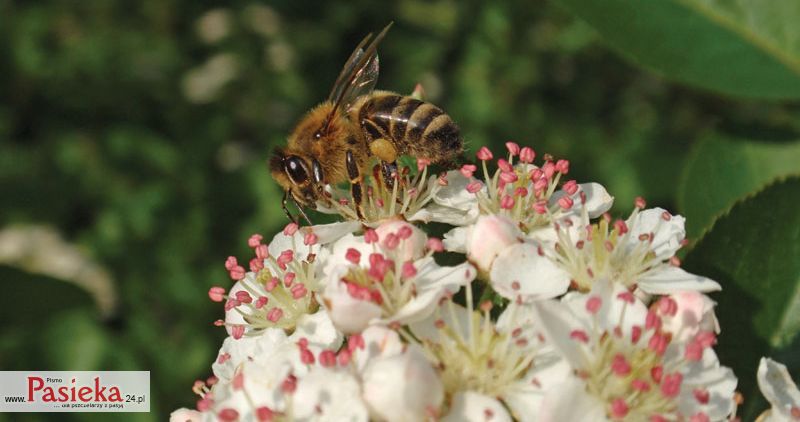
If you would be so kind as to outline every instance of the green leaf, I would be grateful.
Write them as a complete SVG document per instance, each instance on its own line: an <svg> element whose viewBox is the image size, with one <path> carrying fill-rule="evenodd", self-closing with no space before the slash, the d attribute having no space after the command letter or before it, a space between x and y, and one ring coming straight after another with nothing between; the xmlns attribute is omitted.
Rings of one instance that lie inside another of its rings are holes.
<svg viewBox="0 0 800 422"><path fill-rule="evenodd" d="M763 2L748 0L555 0L561 5L593 26L609 44L629 59L677 81L728 94L747 97L776 99L800 97L800 32L797 25L800 20L800 2L793 0L774 0Z"/></svg>
<svg viewBox="0 0 800 422"><path fill-rule="evenodd" d="M784 143L769 143L727 139L716 135L707 138L696 144L684 168L678 192L678 209L687 219L687 236L691 239L699 237L710 228L716 218L729 210L734 203L748 194L760 190L781 176L800 175L800 142Z"/></svg>
<svg viewBox="0 0 800 422"><path fill-rule="evenodd" d="M744 420L753 420L755 414L767 407L758 401L760 396L755 378L758 361L764 355L786 363L796 375L800 367L800 342L796 335L800 329L800 233L800 178L794 177L770 186L754 196L735 205L728 214L717 221L712 229L689 254L685 261L685 268L692 273L702 274L718 281L724 289L712 298L718 302L716 310L722 331L717 349L721 362L733 369L739 380L738 390L744 394L746 405L741 414Z"/></svg>

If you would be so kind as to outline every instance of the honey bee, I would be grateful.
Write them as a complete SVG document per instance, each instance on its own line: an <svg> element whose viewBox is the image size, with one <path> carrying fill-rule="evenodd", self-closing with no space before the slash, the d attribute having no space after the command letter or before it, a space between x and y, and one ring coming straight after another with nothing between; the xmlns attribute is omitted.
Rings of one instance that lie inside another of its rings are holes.
<svg viewBox="0 0 800 422"><path fill-rule="evenodd" d="M327 200L325 186L346 182L350 183L351 194L358 218L363 220L362 203L363 196L362 179L374 157L380 162L380 173L386 186L392 188L397 172L396 159L402 155L409 155L428 160L432 163L443 163L463 153L463 140L458 127L444 111L432 104L410 97L391 92L374 90L379 72L377 47L391 26L391 22L370 42L372 34L367 35L350 55L337 79L327 100L315 107L303 117L289 137L286 148L276 148L269 162L271 174L284 190L283 208L290 220L296 221L287 208L287 201L293 201L304 218L309 221L302 207L314 208L318 200Z"/></svg>

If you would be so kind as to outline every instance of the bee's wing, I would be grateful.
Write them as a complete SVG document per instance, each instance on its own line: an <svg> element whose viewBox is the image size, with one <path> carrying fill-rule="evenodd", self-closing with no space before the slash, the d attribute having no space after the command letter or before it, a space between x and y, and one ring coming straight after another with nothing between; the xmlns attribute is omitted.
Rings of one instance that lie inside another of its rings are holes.
<svg viewBox="0 0 800 422"><path fill-rule="evenodd" d="M369 44L371 34L367 35L356 48L345 64L334 85L329 98L335 105L330 115L335 114L338 109L348 110L356 98L369 93L374 89L379 73L379 62L377 54L377 46L393 24L389 23Z"/></svg>

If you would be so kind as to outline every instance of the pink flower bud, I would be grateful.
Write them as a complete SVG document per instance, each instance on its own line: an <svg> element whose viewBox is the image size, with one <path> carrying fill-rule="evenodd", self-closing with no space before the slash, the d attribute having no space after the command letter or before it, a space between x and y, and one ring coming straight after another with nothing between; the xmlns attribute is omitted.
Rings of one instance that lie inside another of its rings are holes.
<svg viewBox="0 0 800 422"><path fill-rule="evenodd" d="M286 225L282 233L286 236L293 236L297 231L299 227L297 223L292 222Z"/></svg>
<svg viewBox="0 0 800 422"><path fill-rule="evenodd" d="M237 265L229 271L229 275L231 279L237 281L242 279L245 277L246 273L245 269L241 266Z"/></svg>
<svg viewBox="0 0 800 422"><path fill-rule="evenodd" d="M236 300L237 300L242 303L247 304L252 303L252 298L248 292L243 290L235 293Z"/></svg>
<svg viewBox="0 0 800 422"><path fill-rule="evenodd" d="M377 232L373 229L370 228L365 231L364 238L366 243L371 244L377 242L378 242L379 238Z"/></svg>
<svg viewBox="0 0 800 422"><path fill-rule="evenodd" d="M397 235L400 239L404 240L408 239L412 236L413 232L410 226L403 226L397 231Z"/></svg>
<svg viewBox="0 0 800 422"><path fill-rule="evenodd" d="M600 309L602 305L602 300L600 297L596 296L591 296L587 301L585 305L587 311L591 314L596 314Z"/></svg>
<svg viewBox="0 0 800 422"><path fill-rule="evenodd" d="M566 196L562 196L557 202L562 209L567 210L571 208L574 204L574 202L570 197Z"/></svg>
<svg viewBox="0 0 800 422"><path fill-rule="evenodd" d="M409 279L413 277L417 274L417 270L413 263L414 262L407 261L403 263L402 270L402 277L405 279Z"/></svg>
<svg viewBox="0 0 800 422"><path fill-rule="evenodd" d="M263 264L263 260L258 258L254 258L250 260L249 265L250 271L254 272L258 272L259 270L263 269L264 265Z"/></svg>
<svg viewBox="0 0 800 422"><path fill-rule="evenodd" d="M244 334L245 329L244 325L235 325L231 327L230 328L230 333L233 338L237 340L241 338Z"/></svg>
<svg viewBox="0 0 800 422"><path fill-rule="evenodd" d="M614 223L614 227L617 232L619 236L623 235L629 231L626 223L622 220L616 220Z"/></svg>
<svg viewBox="0 0 800 422"><path fill-rule="evenodd" d="M208 294L211 300L215 302L220 302L224 301L225 289L221 287L216 286L210 288Z"/></svg>
<svg viewBox="0 0 800 422"><path fill-rule="evenodd" d="M318 242L318 238L316 234L312 232L308 232L304 237L304 245L308 246L316 244Z"/></svg>
<svg viewBox="0 0 800 422"><path fill-rule="evenodd" d="M563 160L558 160L556 164L555 165L556 170L562 174L566 175L569 171L569 161L567 160L561 159Z"/></svg>
<svg viewBox="0 0 800 422"><path fill-rule="evenodd" d="M336 365L337 361L337 357L334 351L330 350L323 350L319 355L319 360L320 364L324 367L332 367Z"/></svg>
<svg viewBox="0 0 800 422"><path fill-rule="evenodd" d="M426 234L421 230L415 226L404 221L397 220L393 220L384 223L375 229L376 233L381 240L382 238L381 246L387 249L395 251L395 257L401 261L412 260L416 260L422 257L425 253L424 249L427 241Z"/></svg>
<svg viewBox="0 0 800 422"><path fill-rule="evenodd" d="M431 164L431 161L427 159L419 158L417 160L417 167L420 172L425 168Z"/></svg>
<svg viewBox="0 0 800 422"><path fill-rule="evenodd" d="M466 178L469 178L473 176L473 174L477 169L478 168L474 165L470 164L466 164L461 167L460 171L462 175Z"/></svg>
<svg viewBox="0 0 800 422"><path fill-rule="evenodd" d="M664 396L674 398L679 394L683 376L682 373L676 373L665 375L663 381L661 385L661 391Z"/></svg>
<svg viewBox="0 0 800 422"><path fill-rule="evenodd" d="M513 172L507 172L503 171L500 175L499 179L505 183L507 184L516 182L518 180L518 176Z"/></svg>
<svg viewBox="0 0 800 422"><path fill-rule="evenodd" d="M497 161L498 166L502 172L514 172L513 166L506 160L502 158L501 158Z"/></svg>
<svg viewBox="0 0 800 422"><path fill-rule="evenodd" d="M551 180L553 177L556 171L555 165L550 161L548 161L542 166L542 170L545 178L549 180Z"/></svg>
<svg viewBox="0 0 800 422"><path fill-rule="evenodd" d="M512 156L515 156L520 154L520 147L517 143L509 141L509 142L504 143L509 152Z"/></svg>
<svg viewBox="0 0 800 422"><path fill-rule="evenodd" d="M578 190L579 186L575 180L570 180L565 183L562 188L566 193L570 195L574 195Z"/></svg>
<svg viewBox="0 0 800 422"><path fill-rule="evenodd" d="M283 314L283 310L277 307L273 307L275 308L270 309L267 314L267 319L271 322L276 323L282 318Z"/></svg>
<svg viewBox="0 0 800 422"><path fill-rule="evenodd" d="M426 244L428 250L435 252L441 252L444 250L444 246L442 241L438 238L430 237L432 238L429 238Z"/></svg>
<svg viewBox="0 0 800 422"><path fill-rule="evenodd" d="M505 216L499 215L486 215L478 218L469 235L467 242L467 255L471 262L477 266L479 270L489 272L492 264L497 255L508 247L520 243L522 234L516 224Z"/></svg>
<svg viewBox="0 0 800 422"><path fill-rule="evenodd" d="M476 155L478 159L484 161L488 161L493 159L493 155L489 149L484 146L480 148Z"/></svg>
<svg viewBox="0 0 800 422"><path fill-rule="evenodd" d="M348 248L345 255L345 259L352 263L353 264L358 265L361 257L361 253L357 250L353 248Z"/></svg>
<svg viewBox="0 0 800 422"><path fill-rule="evenodd" d="M629 407L623 398L617 398L612 401L611 406L611 413L612 417L616 420L620 420L624 418L629 413Z"/></svg>
<svg viewBox="0 0 800 422"><path fill-rule="evenodd" d="M705 295L695 291L686 291L676 293L662 299L673 306L669 307L670 314L664 313L660 306L662 301L659 301L659 308L662 312L662 329L673 334L676 341L685 342L701 332L708 332L712 334L719 331L718 323L714 311L714 302Z"/></svg>
<svg viewBox="0 0 800 422"><path fill-rule="evenodd" d="M481 190L482 186L483 186L481 182L476 180L467 184L466 189L469 193L476 193Z"/></svg>
<svg viewBox="0 0 800 422"><path fill-rule="evenodd" d="M520 161L524 163L529 164L533 162L535 158L535 154L534 150L529 147L523 147L520 152Z"/></svg>
<svg viewBox="0 0 800 422"><path fill-rule="evenodd" d="M254 248L261 244L261 242L263 238L263 236L259 234L252 234L248 240L248 246L252 248Z"/></svg>

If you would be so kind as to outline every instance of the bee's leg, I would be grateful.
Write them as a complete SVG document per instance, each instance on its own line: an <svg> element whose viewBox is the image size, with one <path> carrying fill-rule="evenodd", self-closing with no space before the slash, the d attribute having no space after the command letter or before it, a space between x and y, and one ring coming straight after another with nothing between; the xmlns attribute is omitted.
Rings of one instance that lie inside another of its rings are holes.
<svg viewBox="0 0 800 422"><path fill-rule="evenodd" d="M307 221L309 225L313 225L309 218L302 208L295 199L291 192L287 190L284 195L282 202L282 206L283 210L290 221L296 224L298 223L298 220L292 215L287 206L287 203L290 198L297 208L301 216Z"/></svg>
<svg viewBox="0 0 800 422"><path fill-rule="evenodd" d="M295 218L288 209L287 204L290 194L289 190L286 190L282 200L282 208L286 215L289 220L294 223L298 223L297 222Z"/></svg>
<svg viewBox="0 0 800 422"><path fill-rule="evenodd" d="M369 144L370 152L381 161L381 170L384 186L390 191L393 189L395 180L397 173L397 168L396 161L398 153L397 149L390 140L383 138L377 138L371 140Z"/></svg>
<svg viewBox="0 0 800 422"><path fill-rule="evenodd" d="M362 188L360 171L351 151L348 150L346 154L346 164L349 180L351 187L351 193L355 206L357 216L360 220L364 220L362 209Z"/></svg>
<svg viewBox="0 0 800 422"><path fill-rule="evenodd" d="M388 191L392 191L394 187L395 180L399 180L399 175L396 162L387 162L381 161L382 178L385 186Z"/></svg>

